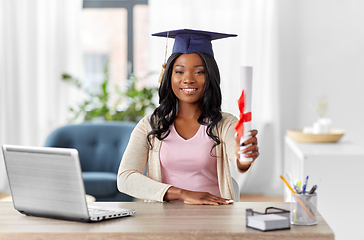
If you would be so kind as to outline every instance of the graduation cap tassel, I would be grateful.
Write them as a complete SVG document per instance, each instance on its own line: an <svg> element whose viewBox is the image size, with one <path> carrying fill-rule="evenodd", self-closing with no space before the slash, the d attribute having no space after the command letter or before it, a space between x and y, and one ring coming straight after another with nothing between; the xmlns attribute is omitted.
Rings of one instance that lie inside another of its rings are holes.
<svg viewBox="0 0 364 240"><path fill-rule="evenodd" d="M162 66L162 68L158 82L160 84L162 80L165 70L166 66L166 64L165 62Z"/></svg>
<svg viewBox="0 0 364 240"><path fill-rule="evenodd" d="M162 68L160 76L158 82L161 83L165 70L166 66L166 60L167 52L168 42L168 38L169 32L167 32L167 39L166 43L165 56L164 65L163 63Z"/></svg>

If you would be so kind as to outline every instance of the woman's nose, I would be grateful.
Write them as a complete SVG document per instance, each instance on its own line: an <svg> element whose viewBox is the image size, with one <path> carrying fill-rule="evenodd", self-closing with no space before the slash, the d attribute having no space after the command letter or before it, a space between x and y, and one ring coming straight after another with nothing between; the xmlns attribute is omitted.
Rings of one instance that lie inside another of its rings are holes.
<svg viewBox="0 0 364 240"><path fill-rule="evenodd" d="M195 80L193 74L189 73L187 73L184 75L183 82L184 83L186 84L195 82Z"/></svg>

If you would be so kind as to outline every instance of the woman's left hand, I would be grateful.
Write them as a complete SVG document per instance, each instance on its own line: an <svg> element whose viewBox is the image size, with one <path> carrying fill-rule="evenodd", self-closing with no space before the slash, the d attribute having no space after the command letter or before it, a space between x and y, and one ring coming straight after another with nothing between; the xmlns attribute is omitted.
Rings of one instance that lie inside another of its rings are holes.
<svg viewBox="0 0 364 240"><path fill-rule="evenodd" d="M240 140L238 136L236 136L236 146L235 151L237 159L237 162L239 169L243 171L247 171L251 165L257 158L259 155L259 150L258 143L256 135L258 134L258 130L251 130L250 133L251 133L251 137L247 140L241 144L240 145ZM240 161L240 154L244 154L245 158L250 158L254 159L250 162L242 161ZM248 146L244 149L240 151L240 146Z"/></svg>

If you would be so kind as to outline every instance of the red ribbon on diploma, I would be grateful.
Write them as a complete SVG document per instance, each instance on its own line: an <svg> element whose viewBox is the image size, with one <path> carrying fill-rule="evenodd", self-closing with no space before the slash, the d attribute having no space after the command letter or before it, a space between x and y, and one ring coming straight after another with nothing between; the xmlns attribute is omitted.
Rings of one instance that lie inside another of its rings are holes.
<svg viewBox="0 0 364 240"><path fill-rule="evenodd" d="M244 113L245 107L245 98L244 89L238 101L238 105L240 112L240 118L237 122L235 128L239 138L240 139L244 129L244 122L248 122L251 121L251 112Z"/></svg>

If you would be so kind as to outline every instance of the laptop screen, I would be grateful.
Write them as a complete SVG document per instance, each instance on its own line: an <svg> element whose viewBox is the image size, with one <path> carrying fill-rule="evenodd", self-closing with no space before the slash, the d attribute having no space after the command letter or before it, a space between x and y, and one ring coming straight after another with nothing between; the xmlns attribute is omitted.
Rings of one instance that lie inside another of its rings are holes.
<svg viewBox="0 0 364 240"><path fill-rule="evenodd" d="M39 215L51 217L74 218L88 218L87 206L81 168L80 165L77 150L73 149L57 148L10 146L4 145L3 150L4 158L11 192L15 209L23 213L30 215Z"/></svg>

